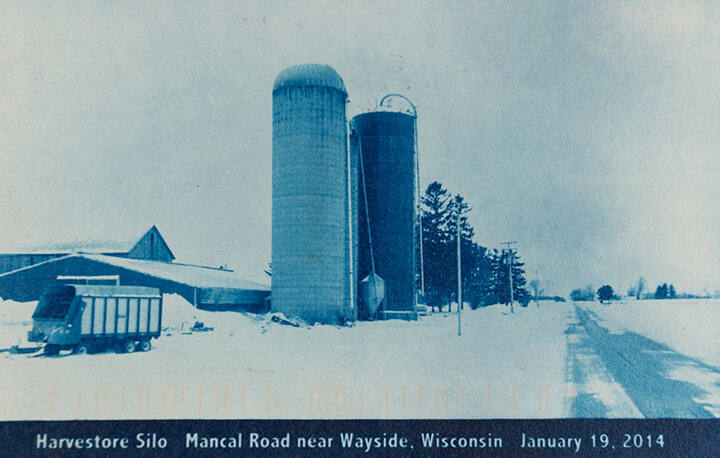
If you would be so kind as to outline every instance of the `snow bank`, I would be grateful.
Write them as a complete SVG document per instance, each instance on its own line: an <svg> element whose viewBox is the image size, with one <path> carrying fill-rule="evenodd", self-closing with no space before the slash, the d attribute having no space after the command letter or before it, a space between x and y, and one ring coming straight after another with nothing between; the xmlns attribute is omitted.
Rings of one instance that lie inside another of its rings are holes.
<svg viewBox="0 0 720 458"><path fill-rule="evenodd" d="M32 315L37 305L37 301L27 302L18 302L10 300L0 301L0 323L31 323L32 319Z"/></svg>
<svg viewBox="0 0 720 458"><path fill-rule="evenodd" d="M9 300L0 301L0 350L9 348L14 345L18 345L26 342L27 332L31 329L32 323L32 315L37 305L37 301L29 302L17 302ZM0 352L0 357L4 354Z"/></svg>
<svg viewBox="0 0 720 458"><path fill-rule="evenodd" d="M705 409L717 418L720 418L720 388L720 375L716 372L711 371L704 367L700 367L696 365L686 365L672 368L669 374L671 378L698 386L701 390L701 394L697 397L693 398L695 402L702 404Z"/></svg>
<svg viewBox="0 0 720 458"><path fill-rule="evenodd" d="M720 367L720 299L677 299L675 300L628 300L604 304L593 302L578 302L579 305L592 311L602 320L599 324L614 333L633 332L664 344L680 353L700 360L713 366Z"/></svg>
<svg viewBox="0 0 720 458"><path fill-rule="evenodd" d="M211 313L196 308L186 300L180 294L163 294L162 327L174 330L189 329L197 320L202 321L209 316L212 317Z"/></svg>
<svg viewBox="0 0 720 458"><path fill-rule="evenodd" d="M246 331L250 328L258 329L258 323L265 318L257 315L230 311L209 311L196 308L179 294L163 294L163 307L162 328L171 331L189 331L196 322L202 322L205 327L214 328L213 332L226 334L230 333Z"/></svg>

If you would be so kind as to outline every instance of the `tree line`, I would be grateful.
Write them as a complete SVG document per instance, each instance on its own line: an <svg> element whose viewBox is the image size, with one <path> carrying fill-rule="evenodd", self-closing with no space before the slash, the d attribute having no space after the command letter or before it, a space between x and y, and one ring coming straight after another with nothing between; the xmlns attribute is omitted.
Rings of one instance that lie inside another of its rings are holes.
<svg viewBox="0 0 720 458"><path fill-rule="evenodd" d="M673 284L664 283L657 286L655 292L644 292L646 287L646 280L640 276L637 282L629 287L627 291L627 296L634 297L638 300L643 299L669 299L695 297L697 296L684 294L679 296ZM617 300L621 298L615 293L610 285L604 285L595 292L593 285L589 285L584 288L573 289L570 294L571 301L594 301L596 297L602 302L613 299Z"/></svg>
<svg viewBox="0 0 720 458"><path fill-rule="evenodd" d="M597 296L601 303L611 300L617 300L621 298L617 295L616 295L612 287L608 284L601 286L596 292L592 285L588 285L584 288L573 289L570 293L570 299L573 301L594 301Z"/></svg>
<svg viewBox="0 0 720 458"><path fill-rule="evenodd" d="M516 250L502 250L486 248L474 241L475 232L467 217L472 209L462 196L458 194L453 195L440 183L436 181L429 184L421 198L423 267L426 304L434 309L442 310L444 306L450 307L450 303L457 300L457 229L459 223L461 252L460 260L463 292L463 302L466 302L473 308L500 303L510 304L510 278L512 277L513 299L525 307L531 298L526 286L524 265ZM420 283L420 267L418 266L417 278Z"/></svg>
<svg viewBox="0 0 720 458"><path fill-rule="evenodd" d="M636 284L632 285L628 290L628 296L635 296L637 300L641 298L646 299L674 299L680 297L688 297L693 295L678 295L673 284L663 283L658 285L654 293L651 290L644 294L643 294L646 284L645 278L640 276Z"/></svg>

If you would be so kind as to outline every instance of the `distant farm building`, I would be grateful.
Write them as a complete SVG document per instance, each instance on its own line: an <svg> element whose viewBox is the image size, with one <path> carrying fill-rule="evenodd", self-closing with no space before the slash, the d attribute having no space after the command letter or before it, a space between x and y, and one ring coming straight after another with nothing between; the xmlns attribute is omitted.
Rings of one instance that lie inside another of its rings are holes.
<svg viewBox="0 0 720 458"><path fill-rule="evenodd" d="M93 239L77 240L67 243L58 243L54 242L30 246L8 248L0 247L0 274L75 253L101 254L129 258L169 262L176 259L156 226L152 226L149 230L140 236L123 240L99 240Z"/></svg>
<svg viewBox="0 0 720 458"><path fill-rule="evenodd" d="M173 262L174 256L155 226L133 244L103 242L105 248L115 246L125 248L110 252L113 254L79 251L64 253L54 252L49 258L0 274L0 298L21 301L37 300L46 286L63 282L69 277L118 277L120 285L132 285L158 288L165 294L179 294L196 307L213 310L241 310L258 312L263 310L270 291L269 286L244 280L231 270Z"/></svg>

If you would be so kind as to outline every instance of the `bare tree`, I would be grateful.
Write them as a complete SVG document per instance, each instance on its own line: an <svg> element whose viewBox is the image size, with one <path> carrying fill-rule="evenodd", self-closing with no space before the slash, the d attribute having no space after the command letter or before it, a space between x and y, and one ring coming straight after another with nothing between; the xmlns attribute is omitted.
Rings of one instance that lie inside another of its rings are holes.
<svg viewBox="0 0 720 458"><path fill-rule="evenodd" d="M644 277L640 276L638 280L637 286L635 287L636 299L637 300L639 300L644 289L646 285L646 281L645 281Z"/></svg>
<svg viewBox="0 0 720 458"><path fill-rule="evenodd" d="M533 292L537 308L538 306L539 308L539 296L544 293L543 292L540 281L536 279L534 279L529 282L530 287Z"/></svg>

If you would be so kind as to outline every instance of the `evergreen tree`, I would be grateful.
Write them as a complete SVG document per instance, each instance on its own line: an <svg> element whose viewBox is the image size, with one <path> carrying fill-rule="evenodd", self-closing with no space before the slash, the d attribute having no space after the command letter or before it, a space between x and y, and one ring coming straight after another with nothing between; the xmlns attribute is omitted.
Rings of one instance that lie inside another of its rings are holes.
<svg viewBox="0 0 720 458"><path fill-rule="evenodd" d="M525 263L520 262L520 257L515 250L512 256L513 263L512 267L513 283L513 298L519 302L523 307L527 306L531 298L531 296L526 287L526 280L524 267Z"/></svg>
<svg viewBox="0 0 720 458"><path fill-rule="evenodd" d="M503 298L507 297L507 291L508 287L502 285L506 285L507 269L504 265L504 258L501 252L494 248L491 252L489 250L486 256L489 269L489 282L485 299L485 305L490 305L499 303L503 303ZM506 291L506 293L501 296L501 290Z"/></svg>
<svg viewBox="0 0 720 458"><path fill-rule="evenodd" d="M425 292L427 302L433 309L437 307L441 310L447 298L448 271L447 273L449 235L447 229L449 214L448 208L450 196L447 190L438 182L432 182L427 188L421 199L423 220L423 245Z"/></svg>
<svg viewBox="0 0 720 458"><path fill-rule="evenodd" d="M421 199L423 224L423 256L426 303L434 309L442 310L445 305L457 300L457 235L458 221L460 226L460 234L463 301L469 303L472 308L497 303L501 292L504 298L508 296L507 268L503 255L496 250L490 251L473 241L475 233L467 218L471 208L460 194L452 196L439 182L432 182L427 188ZM530 296L524 288L525 282L523 265L516 256L513 263L514 292L518 301Z"/></svg>
<svg viewBox="0 0 720 458"><path fill-rule="evenodd" d="M514 250L509 251L505 250L502 251L494 250L491 256L491 264L493 271L492 277L494 286L492 292L498 303L510 304L510 286L509 282L508 271L512 271L513 289L513 300L518 301L521 305L526 306L531 296L525 287L526 283L524 265ZM512 266L510 270L508 265L509 259L512 259Z"/></svg>
<svg viewBox="0 0 720 458"><path fill-rule="evenodd" d="M475 242L472 246L472 257L474 261L470 273L469 278L464 286L463 294L472 309L482 306L491 305L498 301L491 301L492 297L492 273L491 260L488 256L488 250Z"/></svg>
<svg viewBox="0 0 720 458"><path fill-rule="evenodd" d="M658 285L654 297L656 299L666 299L668 296L668 287L667 283L662 284L664 285Z"/></svg>
<svg viewBox="0 0 720 458"><path fill-rule="evenodd" d="M672 299L676 298L677 296L677 294L675 288L673 284L670 284L669 288L668 297Z"/></svg>

